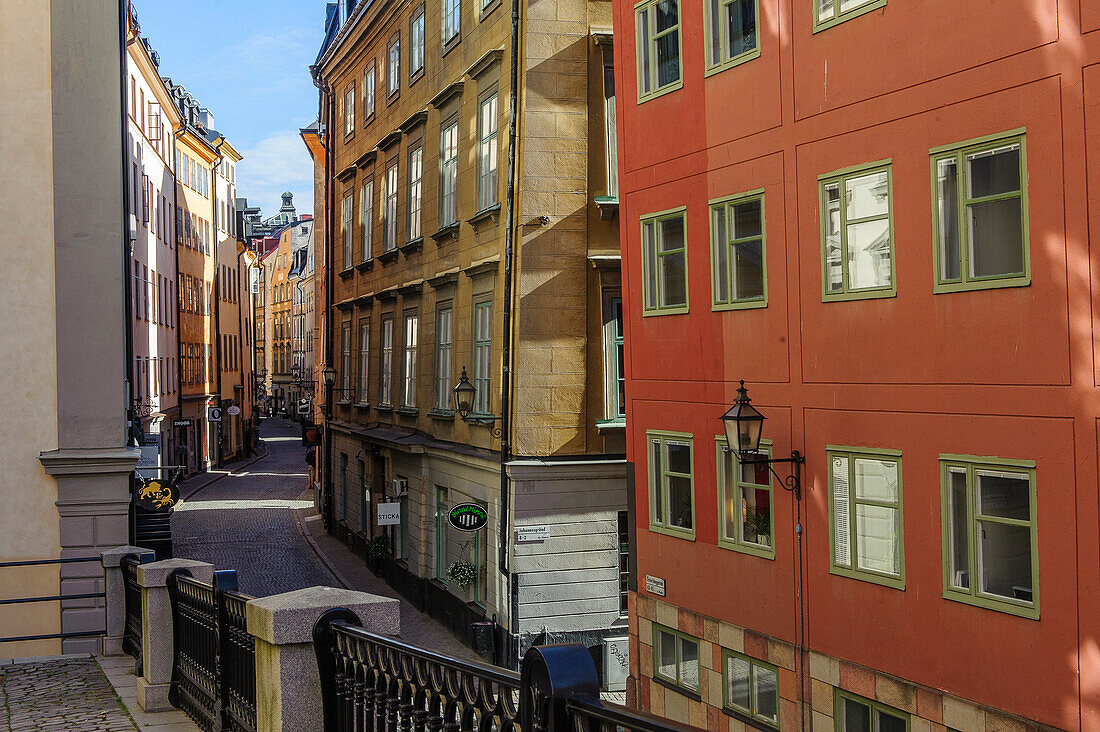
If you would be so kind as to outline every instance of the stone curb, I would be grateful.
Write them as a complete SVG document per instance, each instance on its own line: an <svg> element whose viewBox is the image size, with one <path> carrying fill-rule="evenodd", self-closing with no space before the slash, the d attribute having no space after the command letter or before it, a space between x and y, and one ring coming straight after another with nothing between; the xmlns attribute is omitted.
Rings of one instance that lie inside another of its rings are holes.
<svg viewBox="0 0 1100 732"><path fill-rule="evenodd" d="M270 453L265 445L262 451L252 458L247 461L237 465L228 471L223 473L219 473L200 485L196 486L185 495L181 496L177 504L181 504L185 501L206 488L224 478L232 475L234 471L250 466L255 463L268 457Z"/></svg>
<svg viewBox="0 0 1100 732"><path fill-rule="evenodd" d="M295 512L298 528L303 537L328 571L347 589L354 589L352 583L345 577L337 569L313 538L305 524L305 512L310 509L297 509ZM319 514L318 515L318 520L322 520Z"/></svg>

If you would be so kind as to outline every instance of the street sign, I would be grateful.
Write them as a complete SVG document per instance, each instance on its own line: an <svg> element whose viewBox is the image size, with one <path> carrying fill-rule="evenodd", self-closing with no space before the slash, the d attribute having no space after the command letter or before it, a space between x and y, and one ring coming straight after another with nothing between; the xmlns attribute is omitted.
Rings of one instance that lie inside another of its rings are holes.
<svg viewBox="0 0 1100 732"><path fill-rule="evenodd" d="M155 479L159 476L160 450L159 444L155 443L147 443L139 446L140 456L136 465L136 472L138 477L145 480Z"/></svg>
<svg viewBox="0 0 1100 732"><path fill-rule="evenodd" d="M171 423L173 427L189 427L191 424L191 420L175 420Z"/></svg>
<svg viewBox="0 0 1100 732"><path fill-rule="evenodd" d="M463 503L452 507L448 513L448 522L454 528L461 531L472 532L485 528L488 522L488 515L485 508L475 503Z"/></svg>
<svg viewBox="0 0 1100 732"><path fill-rule="evenodd" d="M517 542L539 542L544 541L549 538L551 528L547 525L537 525L533 526L516 526Z"/></svg>
<svg viewBox="0 0 1100 732"><path fill-rule="evenodd" d="M214 423L218 423L222 421L222 408L218 407L209 407L207 417L208 421Z"/></svg>
<svg viewBox="0 0 1100 732"><path fill-rule="evenodd" d="M645 588L647 592L662 597L666 595L665 580L662 578L655 577L650 575L645 575Z"/></svg>
<svg viewBox="0 0 1100 732"><path fill-rule="evenodd" d="M226 413L230 416L238 416L241 412L241 408L236 405L232 405L226 409Z"/></svg>
<svg viewBox="0 0 1100 732"><path fill-rule="evenodd" d="M308 415L311 410L310 402L304 399L299 401L297 408L298 415Z"/></svg>
<svg viewBox="0 0 1100 732"><path fill-rule="evenodd" d="M396 502L382 503L377 504L377 522L378 526L396 526L401 524L401 511L400 503Z"/></svg>

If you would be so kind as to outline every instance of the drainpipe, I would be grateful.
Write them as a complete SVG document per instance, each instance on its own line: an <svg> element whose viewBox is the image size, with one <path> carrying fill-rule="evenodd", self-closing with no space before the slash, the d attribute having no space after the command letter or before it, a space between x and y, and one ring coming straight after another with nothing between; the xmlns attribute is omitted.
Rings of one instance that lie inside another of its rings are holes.
<svg viewBox="0 0 1100 732"><path fill-rule="evenodd" d="M222 142L213 148L218 157L211 169L211 183L210 194L213 205L212 210L211 229L214 275L212 290L214 317L215 353L214 383L215 389L215 405L221 408L222 402L222 334L220 330L220 306L221 298L220 275L218 267L218 246L217 213L216 168L221 159L220 148L224 142L224 137ZM223 432L223 421L219 421L217 425L216 464L220 468L223 464L222 454Z"/></svg>
<svg viewBox="0 0 1100 732"><path fill-rule="evenodd" d="M506 220L504 266L502 373L500 469L500 485L501 491L500 508L498 565L501 573L507 580L510 607L509 618L509 630L512 636L512 661L518 664L518 588L514 574L510 570L508 562L508 548L511 543L509 516L511 511L510 486L507 470L511 450L510 441L512 377L513 290L514 269L515 197L519 62L520 0L512 0L511 29L508 147L508 164L505 215Z"/></svg>
<svg viewBox="0 0 1100 732"><path fill-rule="evenodd" d="M172 195L174 214L171 223L171 230L175 255L176 275L176 301L174 305L176 309L176 339L177 343L176 376L177 385L176 393L179 406L179 418L183 419L182 371L183 365L182 332L182 326L179 320L180 309L179 305L182 294L180 290L180 261L179 250L180 240L178 222L182 222L182 216L179 212L178 193L178 171L175 166L175 142L184 129L182 122L178 129L173 129L171 140L172 148L169 152L169 157L172 173ZM182 463L183 467L178 474L182 477L190 471L188 463L190 452L190 431L187 435L188 448L186 448Z"/></svg>

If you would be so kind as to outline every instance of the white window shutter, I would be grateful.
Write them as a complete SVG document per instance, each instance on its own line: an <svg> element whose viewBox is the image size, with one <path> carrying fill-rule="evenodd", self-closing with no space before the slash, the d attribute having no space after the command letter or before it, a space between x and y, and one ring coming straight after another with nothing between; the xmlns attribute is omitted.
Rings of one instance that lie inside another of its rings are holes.
<svg viewBox="0 0 1100 732"><path fill-rule="evenodd" d="M850 515L849 506L849 482L848 459L841 457L833 457L832 462L832 476L834 527L834 552L836 564L843 566L851 566L851 549L849 519Z"/></svg>

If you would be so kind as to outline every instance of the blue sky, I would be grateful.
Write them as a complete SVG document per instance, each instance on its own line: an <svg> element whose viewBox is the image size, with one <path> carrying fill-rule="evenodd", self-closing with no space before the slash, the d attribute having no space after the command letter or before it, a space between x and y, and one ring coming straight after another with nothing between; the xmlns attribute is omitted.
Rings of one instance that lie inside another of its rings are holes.
<svg viewBox="0 0 1100 732"><path fill-rule="evenodd" d="M162 0L133 0L142 31L161 58L160 73L183 85L214 114L214 125L244 157L238 167L237 194L248 198L251 205L261 205L265 217L278 211L281 191L291 190L298 213L313 213L313 163L297 131L316 119L318 97L308 71L323 38L325 0L235 0L218 3L185 3Z"/></svg>

